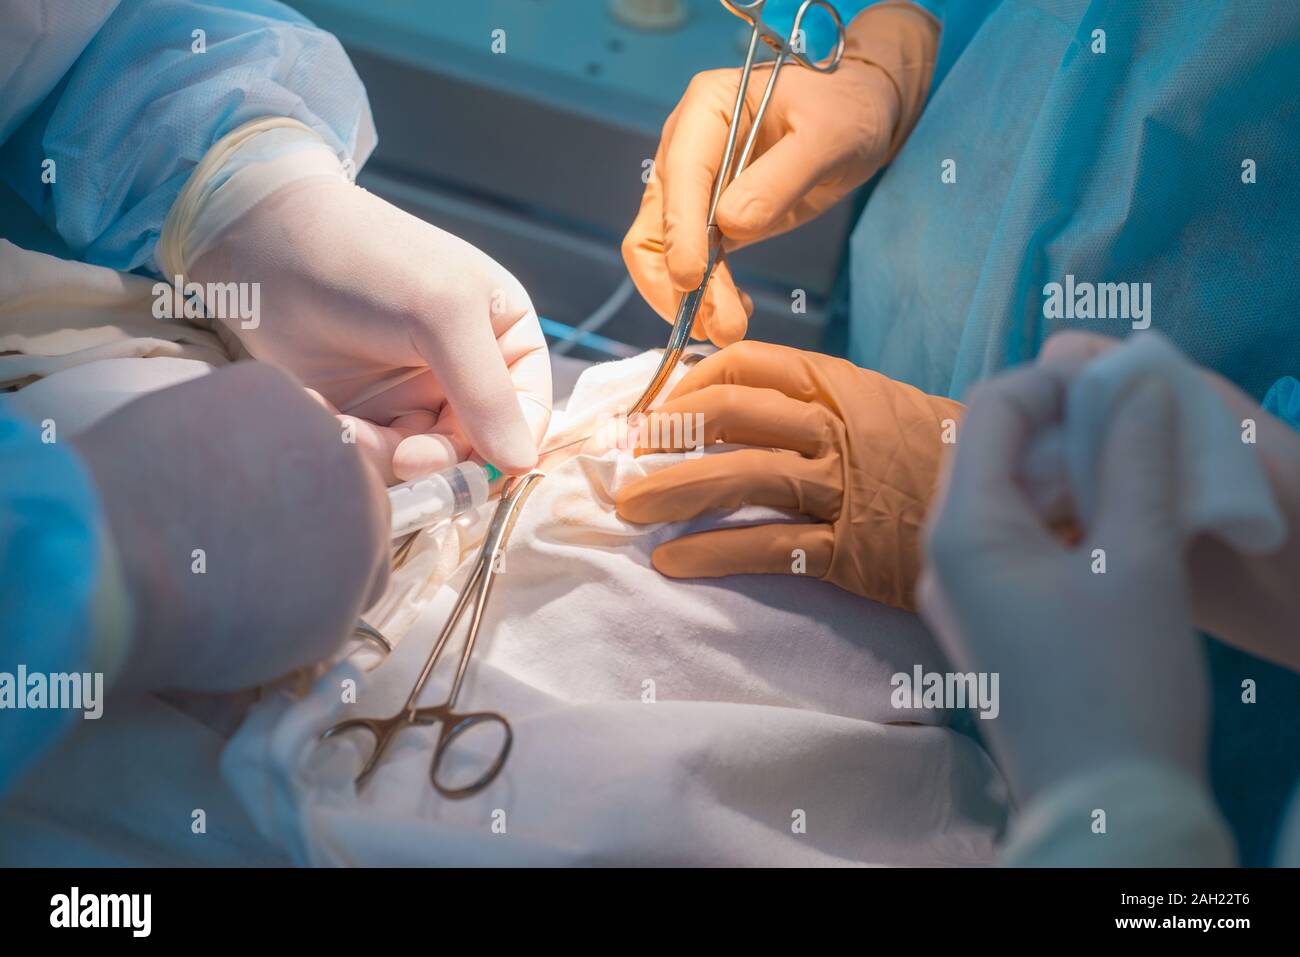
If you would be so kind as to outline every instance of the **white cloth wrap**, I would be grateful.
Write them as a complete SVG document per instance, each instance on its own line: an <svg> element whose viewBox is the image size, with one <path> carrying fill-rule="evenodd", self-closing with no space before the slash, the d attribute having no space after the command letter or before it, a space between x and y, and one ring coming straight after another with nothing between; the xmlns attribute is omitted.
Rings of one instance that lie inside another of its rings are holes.
<svg viewBox="0 0 1300 957"><path fill-rule="evenodd" d="M1067 400L1067 465L1084 524L1096 513L1097 472L1109 422L1126 395L1145 376L1159 376L1173 391L1177 417L1180 489L1171 490L1180 504L1183 528L1189 532L1210 532L1243 553L1267 553L1279 547L1285 539L1285 523L1252 447L1244 441L1242 424L1234 422L1226 405L1207 383L1201 370L1159 333L1143 333L1092 362L1071 385Z"/></svg>

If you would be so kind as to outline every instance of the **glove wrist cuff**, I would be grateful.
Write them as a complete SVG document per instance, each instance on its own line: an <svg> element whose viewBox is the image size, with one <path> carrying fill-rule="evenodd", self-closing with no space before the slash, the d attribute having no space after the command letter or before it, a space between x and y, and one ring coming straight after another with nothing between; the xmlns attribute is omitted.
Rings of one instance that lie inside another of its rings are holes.
<svg viewBox="0 0 1300 957"><path fill-rule="evenodd" d="M851 21L846 29L845 57L880 68L894 85L899 105L898 119L890 137L888 159L892 159L913 128L928 98L937 53L940 28L938 21L927 11L908 0L888 0L865 9Z"/></svg>
<svg viewBox="0 0 1300 957"><path fill-rule="evenodd" d="M948 441L945 436L961 419L965 408L954 400L931 395L877 373L861 370L870 383L863 391L879 412L872 425L852 431L846 453L853 475L846 476L844 506L853 521L843 548L837 547L827 577L832 581L857 583L847 587L871 599L908 611L917 610L916 591L923 563L922 542L924 523L939 484Z"/></svg>
<svg viewBox="0 0 1300 957"><path fill-rule="evenodd" d="M355 171L335 154L318 133L298 120L286 117L267 117L241 125L214 144L196 167L167 214L154 254L155 267L165 278L185 277L189 268L217 239L230 224L270 194L295 181L321 175L351 179Z"/></svg>

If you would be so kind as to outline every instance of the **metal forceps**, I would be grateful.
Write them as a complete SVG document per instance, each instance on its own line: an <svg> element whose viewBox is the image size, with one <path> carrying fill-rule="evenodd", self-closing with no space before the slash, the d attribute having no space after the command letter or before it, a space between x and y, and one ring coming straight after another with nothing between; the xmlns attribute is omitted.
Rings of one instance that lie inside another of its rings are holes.
<svg viewBox="0 0 1300 957"><path fill-rule="evenodd" d="M492 518L475 565L400 712L388 718L358 718L342 720L321 734L323 740L353 730L367 731L374 739L374 748L355 780L359 790L370 778L388 747L401 731L411 725L441 725L430 768L431 784L444 798L455 799L471 796L489 785L503 768L514 738L507 718L494 711L458 712L454 708L472 655L501 555L523 504L543 474L535 471L513 480L505 489ZM485 771L468 784L454 787L438 776L445 757L452 744L467 731L483 725L496 725L504 734L500 750ZM449 693L441 704L423 707L417 704L440 656L467 609L473 605L465 646Z"/></svg>
<svg viewBox="0 0 1300 957"><path fill-rule="evenodd" d="M808 59L799 47L763 23L760 17L767 0L719 0L725 8L751 25L752 31L731 117L723 160L713 186L708 217L708 258L703 278L697 287L683 296L663 355L655 375L629 414L644 413L671 376L687 343L712 273L724 254L722 234L716 223L716 210L723 191L744 169L751 158L761 124L774 90L780 69L789 58L818 73L832 73L837 69L845 49L845 32L842 20L833 5L825 0L806 0L800 5L792 24L791 38L801 38L803 18L811 9L820 8L833 19L837 35L834 50L821 62ZM760 39L776 52L764 92L737 161L736 148L743 107Z"/></svg>

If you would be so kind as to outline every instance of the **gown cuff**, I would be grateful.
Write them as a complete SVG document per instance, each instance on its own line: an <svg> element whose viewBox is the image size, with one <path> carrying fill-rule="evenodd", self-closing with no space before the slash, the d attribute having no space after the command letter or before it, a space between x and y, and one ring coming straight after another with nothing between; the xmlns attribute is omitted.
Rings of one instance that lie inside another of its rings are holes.
<svg viewBox="0 0 1300 957"><path fill-rule="evenodd" d="M1160 763L1134 760L1076 775L1045 791L1019 815L1001 855L1002 865L1038 867L1228 867L1236 865L1235 847L1229 831L1203 784L1184 772Z"/></svg>

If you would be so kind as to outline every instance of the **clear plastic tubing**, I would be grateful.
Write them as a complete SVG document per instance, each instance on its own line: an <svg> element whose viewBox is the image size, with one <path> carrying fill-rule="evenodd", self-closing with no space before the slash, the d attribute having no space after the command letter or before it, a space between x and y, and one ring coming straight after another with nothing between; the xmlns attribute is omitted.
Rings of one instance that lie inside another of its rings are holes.
<svg viewBox="0 0 1300 957"><path fill-rule="evenodd" d="M464 513L485 503L489 496L489 487L501 474L494 466L465 462L431 475L388 488L392 513L391 538L396 539L412 532Z"/></svg>

